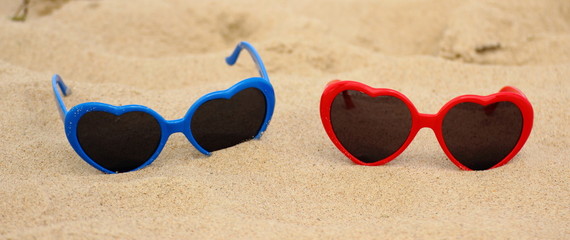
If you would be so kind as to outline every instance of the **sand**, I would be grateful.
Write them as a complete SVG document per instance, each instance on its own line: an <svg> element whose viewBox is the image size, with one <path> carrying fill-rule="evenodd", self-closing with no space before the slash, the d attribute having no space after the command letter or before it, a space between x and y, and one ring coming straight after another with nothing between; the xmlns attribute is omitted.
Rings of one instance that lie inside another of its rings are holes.
<svg viewBox="0 0 570 240"><path fill-rule="evenodd" d="M335 0L245 1L120 0L86 1L33 1L26 22L10 21L20 1L0 0L0 46L1 146L0 173L0 238L7 239L300 239L570 239L570 108L570 1L561 0L507 0L485 1L420 0L350 1ZM333 79L356 80L375 87L393 88L407 95L421 112L433 113L455 96L466 94L490 95L506 85L518 86L527 96L535 108L535 126L525 147L510 163L494 170L473 172L462 171L446 158L431 130L423 129L404 153L385 166L371 167L355 165L332 145L320 122L319 99L326 83ZM52 95L50 77L58 72L74 91L65 101L69 107L92 100L116 105L144 104L168 119L180 119L196 99L209 92L227 88L238 81L258 74L251 60L243 58L232 68L223 62L240 40L254 44L265 62L277 96L274 118L262 138L203 157L181 134L172 135L160 156L149 166L137 172L107 175L86 164L69 145Z"/></svg>

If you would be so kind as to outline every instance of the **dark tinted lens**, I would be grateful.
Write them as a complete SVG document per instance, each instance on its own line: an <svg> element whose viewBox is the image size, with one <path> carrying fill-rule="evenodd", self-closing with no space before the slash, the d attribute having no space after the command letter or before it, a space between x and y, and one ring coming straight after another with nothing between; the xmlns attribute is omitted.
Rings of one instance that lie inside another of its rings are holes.
<svg viewBox="0 0 570 240"><path fill-rule="evenodd" d="M142 112L129 112L118 116L107 112L98 111L95 111L84 114L78 122L77 131L77 138L83 150L94 162L111 171L118 172L126 172L134 169L140 166L150 158L156 150L160 142L161 136L161 129L159 123L152 115Z"/></svg>
<svg viewBox="0 0 570 240"><path fill-rule="evenodd" d="M500 102L485 106L474 103L466 102L457 105L450 109L444 118L442 128L443 137L446 145L453 156L461 163L471 169L476 170L483 170L491 168L505 158L513 149L517 143L521 135L523 122L522 115L519 108L514 104L510 102Z"/></svg>
<svg viewBox="0 0 570 240"><path fill-rule="evenodd" d="M254 138L260 130L266 115L266 102L264 94L256 88L247 88L237 93L230 99L216 99L208 101L201 105L195 112L192 117L191 124L192 133L195 139L201 147L210 152L229 147Z"/></svg>
<svg viewBox="0 0 570 240"><path fill-rule="evenodd" d="M330 113L332 127L339 141L351 154L362 162L371 163L384 159L393 154L403 145L411 130L412 122L411 114L405 103L396 97L386 96L371 97L359 91L348 90L343 92L335 97L332 104Z"/></svg>

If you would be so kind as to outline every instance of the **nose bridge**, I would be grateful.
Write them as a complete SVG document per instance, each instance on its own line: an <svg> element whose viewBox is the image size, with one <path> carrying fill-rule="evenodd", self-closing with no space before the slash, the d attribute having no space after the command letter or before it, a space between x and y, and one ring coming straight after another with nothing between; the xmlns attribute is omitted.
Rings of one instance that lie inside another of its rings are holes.
<svg viewBox="0 0 570 240"><path fill-rule="evenodd" d="M433 129L436 129L436 127L438 123L437 115L435 114L424 114L420 113L419 116L419 128L423 128L425 127Z"/></svg>
<svg viewBox="0 0 570 240"><path fill-rule="evenodd" d="M184 125L184 119L178 119L176 120L170 120L166 121L166 127L169 135L175 133L180 132L184 132L185 128L189 127Z"/></svg>

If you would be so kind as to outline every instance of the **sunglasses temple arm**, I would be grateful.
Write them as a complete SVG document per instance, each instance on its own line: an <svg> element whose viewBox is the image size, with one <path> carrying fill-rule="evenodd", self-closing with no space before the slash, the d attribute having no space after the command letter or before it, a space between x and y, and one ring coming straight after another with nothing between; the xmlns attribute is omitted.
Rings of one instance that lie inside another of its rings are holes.
<svg viewBox="0 0 570 240"><path fill-rule="evenodd" d="M347 109L351 109L355 107L354 101L353 103L351 96L350 96L347 91L342 91L343 98L345 103L345 106ZM330 85L337 82L339 82L342 80L332 80L328 82L326 86L328 87Z"/></svg>
<svg viewBox="0 0 570 240"><path fill-rule="evenodd" d="M514 87L510 86L506 86L502 88L499 92L510 92L518 94L522 96L526 99L527 99L526 95L520 90Z"/></svg>
<svg viewBox="0 0 570 240"><path fill-rule="evenodd" d="M235 64L239 56L242 49L246 49L248 51L256 65L257 68L260 74L260 76L269 82L269 80L266 69L261 58L258 53L255 49L250 43L243 41L238 44L232 54L226 58L226 63L231 66Z"/></svg>
<svg viewBox="0 0 570 240"><path fill-rule="evenodd" d="M522 91L514 87L510 86L505 86L498 92L508 92L518 94L527 99L527 98ZM494 112L497 106L497 103L493 103L495 104L491 104L484 107L484 110L487 115L492 115Z"/></svg>
<svg viewBox="0 0 570 240"><path fill-rule="evenodd" d="M64 102L63 103L63 99L62 95L63 93L63 96L67 96L71 94L71 89L67 87L59 75L55 74L52 78L52 86L54 93L55 98L60 115L60 119L61 118L63 122L67 113L67 109Z"/></svg>

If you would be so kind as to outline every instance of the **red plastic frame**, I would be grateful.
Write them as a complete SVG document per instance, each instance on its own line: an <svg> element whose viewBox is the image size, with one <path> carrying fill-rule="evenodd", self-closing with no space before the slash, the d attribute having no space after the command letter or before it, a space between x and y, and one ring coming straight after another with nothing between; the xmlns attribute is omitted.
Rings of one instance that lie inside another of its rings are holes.
<svg viewBox="0 0 570 240"><path fill-rule="evenodd" d="M336 80L329 83L322 94L320 106L321 119L324 127L328 135L336 147L354 162L361 165L375 166L384 164L394 159L404 151L414 138L419 130L424 127L431 128L434 132L439 143L447 156L455 165L464 170L472 170L456 160L448 149L443 139L442 130L442 124L444 117L451 108L460 103L467 102L471 102L483 105L491 104L496 102L507 101L514 103L521 111L523 122L523 126L521 135L513 150L501 161L489 169L495 168L504 165L509 161L518 153L525 143L529 136L533 125L533 110L532 106L524 94L519 90L513 87L508 86L504 87L497 93L485 96L471 95L465 95L459 96L451 100L442 107L438 113L434 114L427 114L419 113L413 104L406 96L399 92L391 89L381 88L373 88L367 85L353 81L342 81ZM372 97L383 96L392 96L401 100L406 104L410 111L412 116L412 127L409 135L405 142L395 153L384 159L371 163L366 163L359 160L347 151L342 145L334 133L330 119L330 109L332 102L337 95L346 90L353 90L360 91Z"/></svg>

